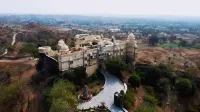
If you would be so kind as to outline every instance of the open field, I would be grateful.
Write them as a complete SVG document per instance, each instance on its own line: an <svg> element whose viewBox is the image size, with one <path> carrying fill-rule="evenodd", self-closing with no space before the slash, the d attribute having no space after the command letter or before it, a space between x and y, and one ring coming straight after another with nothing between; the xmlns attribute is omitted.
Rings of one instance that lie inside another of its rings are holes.
<svg viewBox="0 0 200 112"><path fill-rule="evenodd" d="M190 49L176 48L170 49L172 50L162 48L154 47L156 48L151 47L153 48L149 48L139 49L138 52L136 60L137 63L150 64L161 64L159 63L169 64L175 69L179 70L183 69L184 63L188 62L187 63L191 66L193 66L195 67L199 65L195 64L200 60L200 50L194 49Z"/></svg>

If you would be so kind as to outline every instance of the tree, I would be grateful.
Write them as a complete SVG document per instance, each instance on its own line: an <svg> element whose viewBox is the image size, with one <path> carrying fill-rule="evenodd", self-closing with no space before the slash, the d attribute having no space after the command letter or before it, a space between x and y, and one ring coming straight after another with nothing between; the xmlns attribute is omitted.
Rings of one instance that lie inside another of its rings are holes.
<svg viewBox="0 0 200 112"><path fill-rule="evenodd" d="M149 45L153 46L157 46L155 45L159 42L159 38L156 36L152 36L150 37L149 38Z"/></svg>
<svg viewBox="0 0 200 112"><path fill-rule="evenodd" d="M172 42L176 40L177 38L177 37L173 35L169 37L170 42Z"/></svg>
<svg viewBox="0 0 200 112"><path fill-rule="evenodd" d="M106 67L108 71L117 77L122 81L123 81L123 77L121 73L121 71L126 69L127 68L127 64L126 66L125 61L124 63L121 59L117 58L115 58L108 60L106 63Z"/></svg>
<svg viewBox="0 0 200 112"><path fill-rule="evenodd" d="M167 90L169 86L169 80L166 78L160 78L157 84L157 90L162 93L167 93Z"/></svg>
<svg viewBox="0 0 200 112"><path fill-rule="evenodd" d="M147 94L146 93L143 97L144 102L145 102L150 105L154 106L157 105L158 101L157 100L154 96Z"/></svg>
<svg viewBox="0 0 200 112"><path fill-rule="evenodd" d="M188 42L186 40L182 40L179 44L179 46L185 46L183 47L188 46Z"/></svg>
<svg viewBox="0 0 200 112"><path fill-rule="evenodd" d="M186 78L179 78L177 81L175 87L176 85L176 90L177 90L180 96L187 96L191 95L192 91L192 84L190 80Z"/></svg>
<svg viewBox="0 0 200 112"><path fill-rule="evenodd" d="M76 111L77 105L77 99L75 93L75 88L73 84L73 83L70 82L62 79L59 80L54 84L52 88L48 94L49 100L51 104L50 111L51 112L65 112Z"/></svg>
<svg viewBox="0 0 200 112"><path fill-rule="evenodd" d="M132 75L128 80L128 81L131 85L131 87L135 88L140 86L141 82L141 78L136 74L134 75Z"/></svg>
<svg viewBox="0 0 200 112"><path fill-rule="evenodd" d="M22 48L20 50L21 53L25 53L30 54L34 57L38 57L39 55L38 50L36 44L32 43L24 43Z"/></svg>
<svg viewBox="0 0 200 112"><path fill-rule="evenodd" d="M7 85L5 84L0 84L0 91L1 89L0 94L0 110L1 112L5 112L10 111L12 107L16 105L18 102L19 104L20 99L24 98L23 97L21 92L23 87L23 84L19 82L16 83Z"/></svg>
<svg viewBox="0 0 200 112"><path fill-rule="evenodd" d="M156 82L163 76L163 74L162 70L155 66L148 66L144 67L140 66L142 67L136 67L136 72L140 72L141 73L139 74L141 78L141 83L145 85L156 86ZM143 72L140 71L145 71Z"/></svg>
<svg viewBox="0 0 200 112"><path fill-rule="evenodd" d="M123 100L124 106L126 109L130 109L134 104L135 102L135 98L134 91L132 89L128 89L127 93L124 95L124 99Z"/></svg>
<svg viewBox="0 0 200 112"><path fill-rule="evenodd" d="M142 105L133 112L156 112L156 108L153 106L146 103L142 103Z"/></svg>

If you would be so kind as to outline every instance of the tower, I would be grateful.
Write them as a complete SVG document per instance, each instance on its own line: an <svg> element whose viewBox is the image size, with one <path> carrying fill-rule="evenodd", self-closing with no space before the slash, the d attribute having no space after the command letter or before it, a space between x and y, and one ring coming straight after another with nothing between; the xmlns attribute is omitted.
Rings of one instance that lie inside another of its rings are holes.
<svg viewBox="0 0 200 112"><path fill-rule="evenodd" d="M135 60L136 56L137 42L135 39L135 35L134 37L133 33L130 33L128 36L126 44L126 62L132 64L130 65L134 65Z"/></svg>

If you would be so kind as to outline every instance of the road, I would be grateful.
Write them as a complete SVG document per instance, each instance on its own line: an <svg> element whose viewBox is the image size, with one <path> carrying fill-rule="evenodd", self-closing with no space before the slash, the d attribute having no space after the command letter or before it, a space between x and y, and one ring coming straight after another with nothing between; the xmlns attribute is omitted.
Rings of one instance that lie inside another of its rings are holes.
<svg viewBox="0 0 200 112"><path fill-rule="evenodd" d="M11 46L12 45L13 46L16 41L16 35L19 33L15 33L12 38ZM5 49L5 52L1 55L0 56L1 57L7 54L8 53L8 49Z"/></svg>
<svg viewBox="0 0 200 112"><path fill-rule="evenodd" d="M104 88L100 93L93 97L90 101L85 103L81 103L78 107L80 109L87 109L91 107L93 108L94 107L98 107L96 106L101 105L101 102L105 102L105 106L107 106L110 111L113 112L125 112L122 110L123 109L114 105L114 93L117 92L121 92L119 91L124 90L126 93L126 89L127 89L124 85L124 84L120 82L120 80L116 77L110 74L106 71L101 70L101 71L104 75L105 79L105 83Z"/></svg>
<svg viewBox="0 0 200 112"><path fill-rule="evenodd" d="M7 54L8 53L8 49L5 49L5 52L1 55L0 56L1 57Z"/></svg>
<svg viewBox="0 0 200 112"><path fill-rule="evenodd" d="M13 36L11 45L13 46L16 41L16 35L19 33L15 33Z"/></svg>
<svg viewBox="0 0 200 112"><path fill-rule="evenodd" d="M8 62L15 63L21 63L33 60L39 60L37 58L27 57L25 58L23 58L15 60L0 60L0 63L6 63L4 62L10 63Z"/></svg>

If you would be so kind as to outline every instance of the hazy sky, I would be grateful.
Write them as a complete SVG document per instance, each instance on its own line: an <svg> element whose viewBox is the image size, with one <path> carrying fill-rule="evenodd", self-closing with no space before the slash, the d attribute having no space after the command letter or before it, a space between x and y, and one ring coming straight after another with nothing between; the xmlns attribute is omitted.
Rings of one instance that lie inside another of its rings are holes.
<svg viewBox="0 0 200 112"><path fill-rule="evenodd" d="M0 0L0 13L9 13L30 14L81 14L86 15L84 14L91 15L144 15L167 15L196 16L200 16L200 0Z"/></svg>

